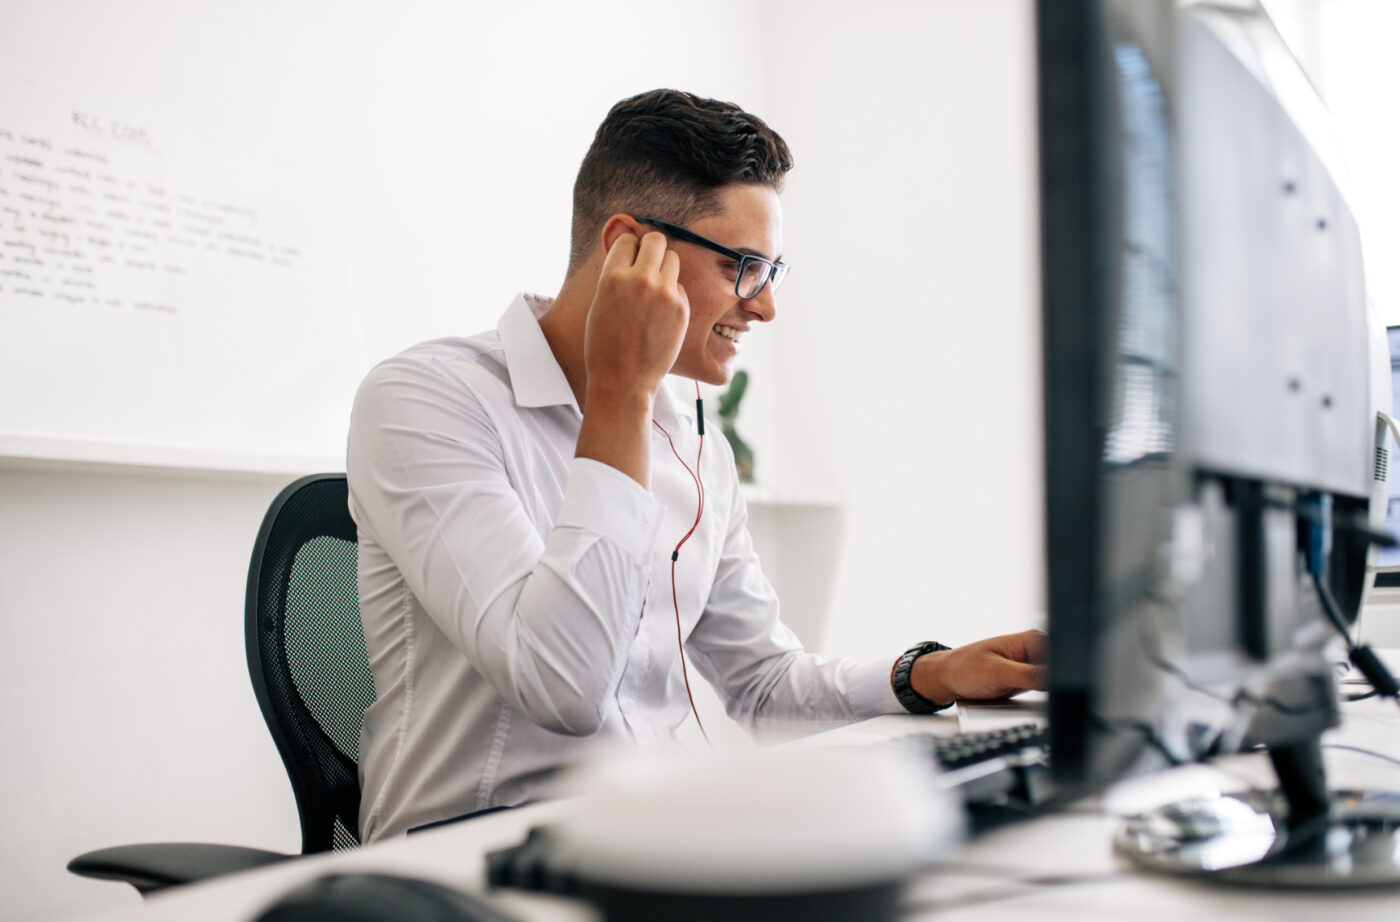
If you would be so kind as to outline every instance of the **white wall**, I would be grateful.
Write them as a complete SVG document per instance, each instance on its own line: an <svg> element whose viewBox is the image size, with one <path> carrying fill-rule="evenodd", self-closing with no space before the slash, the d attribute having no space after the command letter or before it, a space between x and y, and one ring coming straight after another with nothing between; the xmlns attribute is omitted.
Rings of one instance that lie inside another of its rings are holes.
<svg viewBox="0 0 1400 922"><path fill-rule="evenodd" d="M326 168L340 184L357 303L346 305L347 321L363 323L373 359L422 338L489 328L515 290L552 291L563 276L571 177L598 121L617 98L665 84L736 101L768 119L792 144L798 162L786 198L787 254L796 268L781 295L780 322L751 344L753 390L741 420L768 486L780 493L841 495L847 537L825 649L888 657L925 636L956 642L1033 622L1040 604L1033 174L1028 2L964 2L650 2L644 17L592 3L239 2L0 0L0 69L147 112L152 119ZM298 840L290 792L247 685L240 633L244 571L257 523L283 478L0 466L0 732L7 754L0 771L0 919L136 901L125 888L67 876L63 864L82 849L141 839L221 840L294 851Z"/></svg>
<svg viewBox="0 0 1400 922"><path fill-rule="evenodd" d="M1356 192L1354 206L1363 237L1369 294L1387 325L1400 325L1400 180L1393 165L1400 154L1400 124L1387 114L1392 110L1395 87L1400 84L1400 62L1393 51L1400 32L1400 6L1385 0L1326 0L1319 12L1323 92L1336 121L1338 139L1346 156Z"/></svg>
<svg viewBox="0 0 1400 922"><path fill-rule="evenodd" d="M0 834L0 918L36 918L63 909L137 903L134 890L75 877L63 869L69 859L86 850L139 840L228 842L297 851L300 840L292 793L252 692L242 651L242 601L252 540L280 481L263 477L233 478L135 470L99 474L10 468L0 470L0 691L0 796L7 808Z"/></svg>
<svg viewBox="0 0 1400 922"><path fill-rule="evenodd" d="M1042 606L1038 289L1031 3L882 2L879 16L852 16L844 3L780 3L785 66L772 73L772 119L792 145L798 162L785 195L786 236L794 267L781 297L777 385L784 483L841 492L846 507L846 551L837 581L827 648L874 656L929 638L954 644L1037 624Z"/></svg>

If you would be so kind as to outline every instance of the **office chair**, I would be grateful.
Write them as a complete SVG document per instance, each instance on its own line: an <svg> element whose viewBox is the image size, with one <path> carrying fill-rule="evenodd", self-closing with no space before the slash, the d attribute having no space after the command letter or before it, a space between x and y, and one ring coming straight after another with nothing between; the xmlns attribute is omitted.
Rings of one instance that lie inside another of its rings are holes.
<svg viewBox="0 0 1400 922"><path fill-rule="evenodd" d="M356 584L356 527L348 512L346 478L342 473L304 476L284 489L269 506L255 543L247 582L245 636L250 675L259 705L287 769L299 811L303 855L358 846L359 785L357 771L358 738L363 712L376 698L360 623ZM286 860L296 856L239 846L180 843L153 843L100 849L74 858L67 867L79 875L129 882L143 893Z"/></svg>

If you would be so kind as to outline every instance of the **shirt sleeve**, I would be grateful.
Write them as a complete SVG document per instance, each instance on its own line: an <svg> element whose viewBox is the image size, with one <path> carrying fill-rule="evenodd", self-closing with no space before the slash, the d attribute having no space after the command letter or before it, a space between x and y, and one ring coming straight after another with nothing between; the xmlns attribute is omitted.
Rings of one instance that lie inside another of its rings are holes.
<svg viewBox="0 0 1400 922"><path fill-rule="evenodd" d="M781 622L778 596L762 570L748 530L746 506L735 479L732 486L732 512L707 606L686 644L697 670L723 694L729 716L763 737L799 735L888 713L905 713L889 683L894 657L861 663L848 659L828 659L804 651L798 637Z"/></svg>
<svg viewBox="0 0 1400 922"><path fill-rule="evenodd" d="M580 736L597 731L623 670L650 583L650 552L661 524L663 510L651 494L619 471L587 458L571 460L558 520L551 524L532 517L513 484L505 461L514 417L502 419L458 366L448 369L428 360L399 357L377 366L360 387L352 413L346 464L352 507L358 526L383 548L433 622L508 703L551 731Z"/></svg>

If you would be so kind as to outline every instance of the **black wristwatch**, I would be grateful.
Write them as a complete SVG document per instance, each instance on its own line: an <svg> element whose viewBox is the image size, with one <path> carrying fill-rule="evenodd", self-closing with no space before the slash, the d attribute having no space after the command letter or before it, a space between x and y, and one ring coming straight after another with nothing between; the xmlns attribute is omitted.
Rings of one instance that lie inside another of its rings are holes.
<svg viewBox="0 0 1400 922"><path fill-rule="evenodd" d="M906 710L913 714L922 715L932 714L948 707L953 703L941 705L923 697L913 690L910 683L910 673L915 660L926 653L949 650L953 648L934 641L926 641L906 651L896 663L892 680L892 686L897 698Z"/></svg>

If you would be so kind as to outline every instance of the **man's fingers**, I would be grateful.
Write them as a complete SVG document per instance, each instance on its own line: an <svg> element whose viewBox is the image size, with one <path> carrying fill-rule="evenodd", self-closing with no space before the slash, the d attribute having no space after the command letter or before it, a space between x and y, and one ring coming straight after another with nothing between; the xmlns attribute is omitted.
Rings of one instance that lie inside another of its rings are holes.
<svg viewBox="0 0 1400 922"><path fill-rule="evenodd" d="M1047 653L1047 635L1042 630L1030 630L1022 633L1024 654L1027 662L1040 663L1045 660Z"/></svg>
<svg viewBox="0 0 1400 922"><path fill-rule="evenodd" d="M1048 669L1042 665L1023 664L1021 668L1021 688L1029 690L1046 690L1048 681Z"/></svg>
<svg viewBox="0 0 1400 922"><path fill-rule="evenodd" d="M981 642L989 649L1010 659L1032 663L1043 662L1046 656L1046 637L1045 632L1033 629L1012 634L1000 635Z"/></svg>
<svg viewBox="0 0 1400 922"><path fill-rule="evenodd" d="M679 288L678 278L680 265L678 254L673 250L667 249L662 257L661 268L661 277L664 283L669 286L674 285Z"/></svg>
<svg viewBox="0 0 1400 922"><path fill-rule="evenodd" d="M640 244L634 260L634 265L638 270L661 272L667 254L671 252L667 247L667 240L664 234L654 231L646 234L641 238Z"/></svg>
<svg viewBox="0 0 1400 922"><path fill-rule="evenodd" d="M604 270L621 268L633 265L636 260L639 243L637 236L630 233L624 233L616 239L608 250L604 260Z"/></svg>
<svg viewBox="0 0 1400 922"><path fill-rule="evenodd" d="M1006 684L1020 690L1045 690L1047 678L1047 669L1043 664L1043 636L1038 640L1031 638L1027 631L1026 643L1019 652L1025 654L1025 658L1014 656L1003 659L998 674L1004 678ZM1037 651L1042 655L1036 656Z"/></svg>
<svg viewBox="0 0 1400 922"><path fill-rule="evenodd" d="M1005 697L1029 690L1045 690L1047 680L1047 671L1044 666L1025 663L1004 659L995 665L987 664L987 684L978 697L995 698Z"/></svg>

